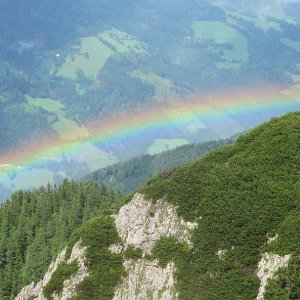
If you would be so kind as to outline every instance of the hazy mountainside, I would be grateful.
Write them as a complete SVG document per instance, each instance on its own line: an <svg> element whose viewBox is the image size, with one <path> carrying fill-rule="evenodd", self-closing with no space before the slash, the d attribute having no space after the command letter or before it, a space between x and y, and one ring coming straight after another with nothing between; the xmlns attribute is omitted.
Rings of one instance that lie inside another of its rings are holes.
<svg viewBox="0 0 300 300"><path fill-rule="evenodd" d="M20 152L20 146L29 144L37 150L41 142L51 140L63 145L83 139L89 140L87 150L72 155L67 151L62 151L56 156L41 153L30 159L37 164L28 166L27 162L18 162L13 172L5 172L0 181L0 196L19 189L36 187L49 182L60 183L64 177L77 178L115 162L146 153L160 139L173 146L229 137L257 125L273 116L288 112L290 108L263 110L256 114L241 115L235 112L212 110L218 116L214 119L200 118L197 114L183 125L175 123L161 130L155 130L129 139L122 137L104 141L95 141L93 131L90 125L91 120L100 120L137 107L144 107L146 112L152 107L182 101L183 97L192 94L202 96L206 93L217 93L221 91L238 91L248 87L285 86L289 91L285 93L278 92L278 97L287 100L293 99L297 105L299 97L299 78L300 44L299 25L291 23L285 18L272 20L259 18L224 6L219 7L210 2L193 0L181 1L92 0L82 1L25 1L14 0L0 2L0 155L5 157L12 151ZM14 159L0 163L0 171L2 174L2 164L16 164ZM66 167L67 163L73 164L72 168Z"/></svg>
<svg viewBox="0 0 300 300"><path fill-rule="evenodd" d="M127 193L130 193L134 191L143 183L151 177L163 171L167 171L172 169L175 167L198 159L207 153L215 149L231 143L237 138L233 137L234 138L207 142L196 144L190 144L186 145L154 155L149 155L149 154L136 157L124 162L120 162L94 172L85 177L84 180L90 181L110 187L115 190Z"/></svg>
<svg viewBox="0 0 300 300"><path fill-rule="evenodd" d="M37 285L33 284L23 289L17 299L31 299L38 296L42 299L67 299L66 295L79 299L132 299L136 297L159 299L245 299L299 299L300 245L299 235L300 225L299 169L300 165L299 143L300 137L300 113L291 113L279 118L275 118L242 136L233 144L214 151L197 161L182 166L154 177L140 188L138 193L113 216L103 216L86 223L74 234L66 251L62 252L49 270L50 275Z"/></svg>
<svg viewBox="0 0 300 300"><path fill-rule="evenodd" d="M300 20L298 12L300 7L299 1L295 0L276 0L272 1L268 0L260 1L256 0L252 1L246 0L241 1L231 0L230 1L224 0L213 0L211 2L220 6L221 7L225 7L237 10L238 11L243 12L249 15L255 15L261 18L265 18L266 17L276 19L284 19L289 21L298 22L298 24Z"/></svg>
<svg viewBox="0 0 300 300"><path fill-rule="evenodd" d="M13 194L12 198L0 207L0 299L13 299L22 286L41 278L50 262L66 244L73 231L77 228L84 222L105 213L112 212L124 202L122 195L111 191L100 185L98 186L91 183L82 183L68 182L66 179L59 188L49 185L45 188L41 188L31 192L26 192L20 191Z"/></svg>

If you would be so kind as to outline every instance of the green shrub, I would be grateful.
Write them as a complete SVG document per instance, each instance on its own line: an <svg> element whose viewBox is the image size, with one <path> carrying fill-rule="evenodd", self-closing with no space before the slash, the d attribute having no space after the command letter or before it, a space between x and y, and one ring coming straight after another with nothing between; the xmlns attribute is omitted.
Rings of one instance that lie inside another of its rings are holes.
<svg viewBox="0 0 300 300"><path fill-rule="evenodd" d="M142 258L142 251L143 253L142 249L136 248L131 247L133 246L129 246L123 253L125 259L138 259Z"/></svg>
<svg viewBox="0 0 300 300"><path fill-rule="evenodd" d="M76 298L81 300L88 299L112 299L114 294L114 288L120 280L121 276L126 274L123 265L123 258L122 254L115 254L110 252L109 247L111 245L120 242L120 239L117 231L115 227L114 220L108 216L104 216L87 222L75 233L69 248L73 246L74 242L80 238L82 241L82 245L87 248L86 254L89 276L79 285L78 294Z"/></svg>
<svg viewBox="0 0 300 300"><path fill-rule="evenodd" d="M182 261L187 257L189 250L188 245L185 243L179 242L177 239L168 237L164 237L159 240L156 244L152 252L153 256L159 259L159 264L160 262L161 267L165 268L168 263L172 261L176 261L176 263L180 263Z"/></svg>

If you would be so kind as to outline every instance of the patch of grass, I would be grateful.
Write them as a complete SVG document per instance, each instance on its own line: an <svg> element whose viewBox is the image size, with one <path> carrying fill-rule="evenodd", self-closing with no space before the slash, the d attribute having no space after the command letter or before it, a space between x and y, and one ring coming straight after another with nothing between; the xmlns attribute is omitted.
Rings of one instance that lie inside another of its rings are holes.
<svg viewBox="0 0 300 300"><path fill-rule="evenodd" d="M77 69L81 70L85 76L95 78L108 59L113 53L113 51L96 37L87 37L81 39L81 47L79 53L72 55L67 56L63 65L58 69L57 75L73 79L77 79Z"/></svg>
<svg viewBox="0 0 300 300"><path fill-rule="evenodd" d="M136 248L131 247L133 246L129 246L123 253L123 254L126 260L127 259L138 259L142 258L142 251L143 253L142 249Z"/></svg>
<svg viewBox="0 0 300 300"><path fill-rule="evenodd" d="M135 70L130 73L131 76L141 79L144 83L150 84L154 86L157 100L159 100L162 98L165 100L166 97L170 97L175 96L175 87L173 83L169 79L165 78L162 77L152 72L147 73L143 73L143 72L139 70Z"/></svg>
<svg viewBox="0 0 300 300"><path fill-rule="evenodd" d="M60 101L51 99L49 98L34 98L29 95L26 95L26 99L29 105L31 105L37 107L41 107L47 111L50 112L57 112L60 110L64 109L64 106Z"/></svg>
<svg viewBox="0 0 300 300"><path fill-rule="evenodd" d="M45 109L45 110L49 112L56 113L55 119L58 120L52 124L52 128L55 130L62 140L67 141L72 141L81 138L87 137L89 134L87 129L83 126L81 126L74 121L69 119L64 116L65 114L63 110L65 106L59 101L48 98L33 98L26 94L26 98L29 105L37 107L41 107ZM78 89L78 93L83 94L84 92L79 85Z"/></svg>
<svg viewBox="0 0 300 300"><path fill-rule="evenodd" d="M161 152L175 148L189 143L187 140L183 139L155 139L154 143L149 147L147 153L152 155L155 154L161 153Z"/></svg>
<svg viewBox="0 0 300 300"><path fill-rule="evenodd" d="M122 53L129 51L144 52L146 51L143 48L141 43L133 38L133 37L129 35L125 32L120 31L116 29L111 29L99 34L99 37L103 39L113 47L115 48L117 52Z"/></svg>
<svg viewBox="0 0 300 300"><path fill-rule="evenodd" d="M102 168L114 163L118 160L113 154L100 149L91 143L88 143L88 142L81 145L81 149L77 149L77 153L80 153L81 157L81 160L84 160L87 164L88 168L92 171ZM72 157L70 153L69 155L71 157Z"/></svg>
<svg viewBox="0 0 300 300"><path fill-rule="evenodd" d="M67 56L63 65L58 69L57 75L73 79L78 78L78 70L82 71L86 77L95 78L105 64L109 57L116 53L122 53L130 51L135 51L139 52L144 51L141 45L141 43L131 37L131 36L124 32L119 31L115 29L111 29L98 34L98 36L81 38L81 45L78 53Z"/></svg>
<svg viewBox="0 0 300 300"><path fill-rule="evenodd" d="M70 265L65 262L60 263L56 270L53 274L50 280L44 288L43 291L44 296L49 300L53 299L52 295L54 292L59 295L62 292L63 288L63 284L65 280L69 278L78 271L79 266L77 261L73 261Z"/></svg>
<svg viewBox="0 0 300 300"><path fill-rule="evenodd" d="M87 137L89 134L87 129L83 126L79 126L75 121L68 119L64 117L59 117L58 121L53 124L52 125L53 129L57 132L61 139L65 141L73 141L78 139L81 138Z"/></svg>
<svg viewBox="0 0 300 300"><path fill-rule="evenodd" d="M224 49L224 59L227 62L236 63L239 67L240 63L247 62L249 57L248 44L246 37L236 29L227 25L223 22L217 21L195 21L192 26L196 36L203 39L214 40L218 44L230 44L232 47L232 49ZM224 64L224 62L220 62L218 65L219 68L232 68L232 64Z"/></svg>

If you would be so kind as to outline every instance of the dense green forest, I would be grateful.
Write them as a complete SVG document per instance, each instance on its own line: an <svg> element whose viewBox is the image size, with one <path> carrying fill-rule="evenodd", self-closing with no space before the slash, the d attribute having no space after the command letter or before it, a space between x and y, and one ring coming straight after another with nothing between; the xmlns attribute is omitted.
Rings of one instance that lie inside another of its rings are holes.
<svg viewBox="0 0 300 300"><path fill-rule="evenodd" d="M154 155L149 155L149 154L136 157L124 162L120 162L102 169L100 169L90 174L83 179L89 181L90 181L110 187L115 190L127 193L133 192L143 183L151 177L163 171L167 171L172 169L175 167L198 159L207 153L215 149L231 143L237 138L235 137L231 137L233 138L195 144L190 144L186 145Z"/></svg>
<svg viewBox="0 0 300 300"><path fill-rule="evenodd" d="M149 201L155 201L163 197L169 202L177 207L177 213L187 221L198 222L199 226L192 232L192 248L171 238L163 238L156 243L151 255L147 255L145 259L151 261L158 257L162 267L172 260L176 266L177 287L180 299L233 299L254 300L258 294L259 280L256 274L257 267L263 253L268 252L284 255L290 254L291 258L288 267L280 270L277 277L271 280L266 291L266 299L296 299L300 298L299 287L299 242L300 219L299 177L300 157L299 153L300 127L300 113L290 113L280 118L275 118L238 138L235 143L213 151L201 159L161 173L142 185L138 192L144 193ZM65 181L61 187L50 186L31 192L21 192L15 193L12 200L4 204L0 210L1 230L0 259L1 285L1 299L12 299L21 286L40 277L55 254L69 242L67 253L79 238L87 249L87 262L90 274L79 286L77 299L112 299L116 285L126 273L123 266L124 258L141 259L141 252L137 249L128 248L124 253L114 254L108 250L109 245L119 242L119 238L112 219L109 215L123 204L127 199L101 185ZM68 265L61 264L53 278L44 290L48 294L61 288L61 279L75 272L78 266L74 264ZM216 254L220 249L225 250L221 258ZM268 238L278 235L271 243Z"/></svg>
<svg viewBox="0 0 300 300"><path fill-rule="evenodd" d="M65 180L62 185L58 187L50 185L31 192L26 192L20 191L15 193L10 200L3 204L0 209L0 299L13 299L16 294L24 285L41 278L51 261L65 245L75 229L88 220L102 215L111 213L118 209L124 201L124 197L118 193L109 190L102 185L98 185L90 183L76 183Z"/></svg>
<svg viewBox="0 0 300 300"><path fill-rule="evenodd" d="M199 226L192 234L193 249L186 254L176 253L178 247L172 247L175 253L170 253L169 240L163 240L156 245L155 253L165 261L175 260L177 268L178 287L181 299L256 299L259 281L256 275L257 266L263 252L272 252L280 255L291 254L292 256L288 269L281 270L278 278L273 280L266 293L269 299L300 299L299 263L300 251L299 244L300 216L299 178L300 160L299 150L300 132L300 113L291 113L280 118L276 118L237 139L236 143L212 152L202 159L157 176L143 185L140 191L154 201L163 197L178 207L177 212L186 220L199 222ZM216 254L219 249L226 249L226 254L220 259ZM267 237L278 235L278 239L267 244Z"/></svg>
<svg viewBox="0 0 300 300"><path fill-rule="evenodd" d="M165 237L157 241L152 253L144 257L149 264L155 259L159 259L161 267L165 267L168 262L173 261L176 266L176 276L179 299L231 299L253 300L257 297L259 286L259 279L256 274L259 261L265 252L291 256L288 267L279 269L275 278L269 280L265 294L265 299L277 299L294 300L300 298L299 263L300 256L299 247L300 213L299 178L300 157L299 153L300 127L300 113L291 113L279 118L275 118L238 138L235 143L213 151L200 160L181 166L171 171L164 172L145 183L139 190L151 201L163 198L177 207L177 213L186 220L200 224L192 233L192 248L172 238ZM126 274L122 264L127 257L136 260L142 258L139 249L131 249L118 254L108 252L108 246L120 242L112 217L104 216L86 223L76 231L71 239L68 252L79 238L87 248L87 263L91 273L79 286L77 299L111 299L114 294L114 287ZM108 277L103 276L103 264L109 269ZM50 283L59 279L62 274L56 274ZM223 252L222 256L218 255L219 250ZM268 239L277 236L272 241Z"/></svg>

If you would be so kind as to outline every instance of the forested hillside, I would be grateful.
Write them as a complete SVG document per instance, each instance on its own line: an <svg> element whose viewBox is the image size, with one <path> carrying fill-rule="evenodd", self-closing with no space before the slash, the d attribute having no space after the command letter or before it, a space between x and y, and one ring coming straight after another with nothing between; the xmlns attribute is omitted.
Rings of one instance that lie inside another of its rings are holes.
<svg viewBox="0 0 300 300"><path fill-rule="evenodd" d="M113 213L123 202L123 196L107 189L102 185L97 185L90 183L76 183L65 180L61 186L57 187L50 185L31 192L20 191L15 193L10 200L2 205L0 209L0 300L13 299L22 286L41 278L50 262L61 249L66 246L67 241L74 231L77 228L84 222L92 218L98 217L105 213Z"/></svg>
<svg viewBox="0 0 300 300"><path fill-rule="evenodd" d="M163 173L144 184L140 191L153 201L165 197L167 201L178 207L177 213L186 220L199 223L192 236L193 249L184 254L180 248L175 246L172 240L164 239L157 243L155 252L163 264L172 260L176 263L177 268L178 288L181 299L255 299L258 293L259 281L257 274L258 263L265 252L280 255L291 255L288 268L279 271L279 276L269 281L264 299L300 299L299 261L300 257L300 242L298 233L300 229L300 202L299 185L300 155L299 151L300 131L300 112L289 114L271 121L238 138L236 143L219 150L214 151L201 160L178 168L172 172Z"/></svg>
<svg viewBox="0 0 300 300"><path fill-rule="evenodd" d="M90 181L110 187L115 190L127 193L133 192L143 183L151 177L163 171L168 171L179 165L198 159L207 153L215 149L231 143L237 138L233 137L228 139L206 142L197 144L190 144L186 145L154 155L144 155L136 157L124 162L120 162L94 172L85 177L84 180Z"/></svg>
<svg viewBox="0 0 300 300"><path fill-rule="evenodd" d="M78 281L72 295L77 299L131 299L136 297L161 299L164 294L169 300L178 293L178 299L228 300L237 299L250 300L299 299L300 221L299 173L300 165L299 143L300 137L300 113L291 113L279 118L275 118L238 138L235 143L214 151L199 160L179 167L171 171L164 172L145 183L134 197L123 206L116 215L97 218L84 224L72 236L67 251L45 286L39 286L37 293L44 294L50 300L54 292L59 294L68 287L68 277L77 274L80 260L67 263L79 240L87 271ZM24 297L35 297L37 291L32 287L22 291Z"/></svg>

